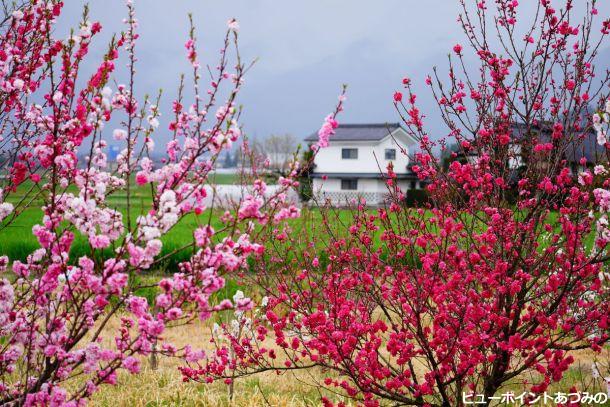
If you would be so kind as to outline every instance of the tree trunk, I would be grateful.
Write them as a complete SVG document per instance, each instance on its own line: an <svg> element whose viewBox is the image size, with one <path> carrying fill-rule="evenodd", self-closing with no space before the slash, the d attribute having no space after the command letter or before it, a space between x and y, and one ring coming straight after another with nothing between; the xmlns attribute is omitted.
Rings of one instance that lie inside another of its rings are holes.
<svg viewBox="0 0 610 407"><path fill-rule="evenodd" d="M149 360L151 370L156 370L158 369L158 365L157 346L157 342L155 341L152 346L152 349Z"/></svg>

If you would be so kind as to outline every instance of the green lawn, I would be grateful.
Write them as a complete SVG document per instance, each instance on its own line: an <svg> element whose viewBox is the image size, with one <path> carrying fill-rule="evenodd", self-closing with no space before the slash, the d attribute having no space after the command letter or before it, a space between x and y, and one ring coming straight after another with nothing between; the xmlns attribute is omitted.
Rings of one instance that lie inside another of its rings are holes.
<svg viewBox="0 0 610 407"><path fill-rule="evenodd" d="M13 223L3 228L0 232L0 255L8 255L11 260L25 260L26 257L39 247L38 243L35 237L32 233L32 227L37 224L40 224L42 219L42 210L36 207L32 207L27 209L17 217ZM199 216L193 215L189 215L185 217L166 235L161 239L164 243L162 255L170 252L192 241L192 233L195 228L202 224L207 224L209 213L205 213ZM86 237L76 233L76 237L73 246L71 256L76 258L89 253ZM212 216L211 224L218 230L221 226L217 216ZM139 211L132 209L132 215L137 215Z"/></svg>
<svg viewBox="0 0 610 407"><path fill-rule="evenodd" d="M240 179L240 178L239 174L214 173L210 175L211 183L219 185L229 185L238 184Z"/></svg>
<svg viewBox="0 0 610 407"><path fill-rule="evenodd" d="M190 214L182 218L167 234L162 237L163 247L159 258L168 257L152 269L143 274L135 275L129 277L138 280L132 282L134 286L157 282L162 275L175 272L179 263L188 259L193 252L192 248L177 250L193 242L193 232L196 228L209 222L217 232L224 228L220 220L224 210L208 210L199 215ZM11 261L26 261L27 257L40 247L32 231L33 226L42 223L42 200L38 199L25 209L10 223L4 222L0 223L0 255L7 255ZM294 234L303 245L312 240L311 234L315 233L324 236L321 212L316 209L311 210L303 209L301 218L288 221L294 229ZM134 187L132 195L132 205L131 210L132 222L141 214L149 210L151 205L150 192L142 187ZM75 240L72 245L70 257L75 263L79 257L86 255L92 256L87 237L75 231ZM127 209L125 192L110 196L107 201L113 207L122 212L125 218ZM230 298L238 288L236 281L228 280L224 289L216 295L220 298ZM337 210L333 227L340 227L341 223L348 225L350 218L350 212L346 210ZM145 297L152 302L157 293L155 288L137 289L137 294ZM31 185L26 184L6 200L15 204L21 200L23 193L19 194L20 190L26 191ZM321 239L316 242L321 253L324 242ZM292 256L292 252L288 251L286 260ZM222 239L223 234L218 234L217 239ZM109 257L112 249L107 249ZM275 241L273 244L282 244Z"/></svg>
<svg viewBox="0 0 610 407"><path fill-rule="evenodd" d="M12 203L17 207L20 203L29 202L14 220L8 224L7 219L0 224L0 255L7 255L13 260L24 260L30 254L39 247L35 238L32 234L32 226L42 223L42 210L43 200L36 198L37 188L31 181L27 181L20 185L17 191L7 194L6 201ZM210 218L209 211L199 216L193 214L185 217L162 239L164 243L163 255L192 241L192 232L198 225L206 224ZM150 185L138 186L133 182L131 200L132 204L131 215L133 220L150 208L151 198ZM223 185L237 184L241 182L240 174L210 173L210 184ZM127 209L125 191L120 191L108 196L107 200L108 206L113 207L125 214ZM77 235L73 248L72 255L77 256L86 254L88 250L85 237ZM211 224L215 229L219 229L221 225L219 221L220 212L211 216ZM72 184L66 191L75 194L79 191Z"/></svg>
<svg viewBox="0 0 610 407"><path fill-rule="evenodd" d="M0 255L7 255L12 260L26 260L27 256L40 247L32 232L32 226L42 223L42 199L36 199L8 225L6 220L0 224ZM220 218L223 211L217 210L211 214L209 210L200 215L190 214L181 219L162 239L163 243L162 257L169 254L193 241L193 231L199 226L209 223L218 231L223 227ZM293 229L291 235L299 240L304 245L316 239L317 250L322 253L322 247L328 238L328 232L323 224L321 210L303 208L302 217L288 222ZM150 186L137 186L134 181L132 186L131 207L132 222L141 214L147 212L151 206L151 195ZM351 221L352 214L349 210L342 209L329 212L331 228L347 228ZM154 272L174 272L177 263L186 260L193 251L184 250L171 256ZM86 237L77 233L72 247L71 258L76 259L81 256L91 254ZM108 204L127 215L126 192L120 191L108 197ZM16 205L33 186L32 182L24 182L16 192L8 195L7 201ZM239 183L239 174L213 174L215 184ZM553 224L555 228L559 228L556 213L551 213L546 222ZM378 231L374 238L374 247L380 244L379 236L382 231ZM587 238L587 246L593 246L593 232ZM72 186L67 191L74 193L78 191ZM345 231L337 234L345 236ZM541 241L542 247L548 243ZM288 251L287 256L292 256Z"/></svg>
<svg viewBox="0 0 610 407"><path fill-rule="evenodd" d="M10 222L5 221L0 224L0 255L7 255L12 260L18 260L25 261L28 255L39 248L37 240L32 233L33 226L42 223L43 213L41 209L43 203L42 199L35 199L27 208L21 209L17 217ZM216 210L212 213L208 210L200 215L190 214L184 217L162 238L163 246L161 257L173 252L177 249L193 242L193 232L199 225L206 225L209 221L215 230L219 231L223 226L220 220L223 210ZM147 212L151 208L150 187L133 186L131 198L131 214L132 222L140 215ZM320 225L322 217L319 210L310 210L304 209L302 218L289 221L300 235L313 228L312 224ZM76 237L72 247L71 258L76 259L81 256L91 254L87 239L76 231ZM107 201L110 206L122 212L125 220L127 209L125 191L121 191L108 197ZM16 206L22 199L27 191L32 187L32 183L27 182L18 188L18 192L8 195L7 200ZM161 266L165 269L174 269L177 263L190 257L190 251L183 251L171 256L166 264ZM350 216L349 211L341 210L336 212L341 222L348 223ZM236 176L231 174L218 174L226 182L236 180ZM68 191L73 193L77 192L75 188L71 186Z"/></svg>
<svg viewBox="0 0 610 407"><path fill-rule="evenodd" d="M235 185L249 182L246 178L236 172L236 174L222 173L211 173L209 176L211 183L217 185ZM276 182L274 178L268 177L264 177L264 181L269 185L275 184Z"/></svg>

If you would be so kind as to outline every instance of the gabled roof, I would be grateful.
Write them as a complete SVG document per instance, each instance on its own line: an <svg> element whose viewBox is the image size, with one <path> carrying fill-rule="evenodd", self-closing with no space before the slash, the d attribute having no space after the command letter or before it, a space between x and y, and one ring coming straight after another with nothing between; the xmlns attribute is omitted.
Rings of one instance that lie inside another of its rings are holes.
<svg viewBox="0 0 610 407"><path fill-rule="evenodd" d="M334 141L380 141L401 127L399 123L369 123L367 124L340 124L336 130L335 128L335 134L330 137L331 142ZM318 134L316 132L305 138L305 141L310 142L314 142L318 141Z"/></svg>
<svg viewBox="0 0 610 407"><path fill-rule="evenodd" d="M565 158L568 162L575 163L579 163L582 158L585 158L589 164L595 164L601 159L605 157L605 148L597 143L597 137L595 132L591 129L578 133L573 133L573 138L566 143L564 152ZM550 142L552 138L552 123L548 122L543 122L537 125L529 127L522 123L514 123L512 126L512 140L518 142L522 140L526 141L527 138L533 135L538 137L539 142Z"/></svg>

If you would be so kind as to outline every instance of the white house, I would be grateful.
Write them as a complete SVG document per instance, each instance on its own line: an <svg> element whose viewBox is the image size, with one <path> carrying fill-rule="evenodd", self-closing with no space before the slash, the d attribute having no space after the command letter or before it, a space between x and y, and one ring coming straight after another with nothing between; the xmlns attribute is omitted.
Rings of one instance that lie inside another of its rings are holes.
<svg viewBox="0 0 610 407"><path fill-rule="evenodd" d="M331 137L329 146L319 150L315 158L313 171L311 175L314 196L321 202L329 200L336 205L344 205L359 197L363 198L371 205L377 205L383 202L388 192L385 175L388 164L392 162L400 187L405 193L409 189L421 188L420 179L409 169L409 155L417 142L397 123L381 124L340 124ZM315 132L304 140L313 145L319 138Z"/></svg>

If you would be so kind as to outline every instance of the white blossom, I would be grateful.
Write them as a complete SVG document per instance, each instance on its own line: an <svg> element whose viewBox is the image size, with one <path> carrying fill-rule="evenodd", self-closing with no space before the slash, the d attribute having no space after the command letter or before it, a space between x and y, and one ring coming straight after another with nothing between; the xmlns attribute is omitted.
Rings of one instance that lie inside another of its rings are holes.
<svg viewBox="0 0 610 407"><path fill-rule="evenodd" d="M118 141L122 141L127 139L127 131L126 131L122 129L115 129L113 132L113 138Z"/></svg>
<svg viewBox="0 0 610 407"><path fill-rule="evenodd" d="M10 203L5 202L0 204L0 221L4 219L13 212L14 208L14 206Z"/></svg>
<svg viewBox="0 0 610 407"><path fill-rule="evenodd" d="M25 84L23 80L18 78L13 81L13 87L16 89L21 91L24 87Z"/></svg>
<svg viewBox="0 0 610 407"><path fill-rule="evenodd" d="M52 98L52 99L56 104L60 103L64 96L62 92L58 91L56 92L55 92Z"/></svg>
<svg viewBox="0 0 610 407"><path fill-rule="evenodd" d="M150 116L148 118L149 125L155 129L159 127L160 124L158 119L156 117Z"/></svg>
<svg viewBox="0 0 610 407"><path fill-rule="evenodd" d="M236 19L233 18L229 20L228 19L227 26L231 32L238 32L240 27Z"/></svg>

